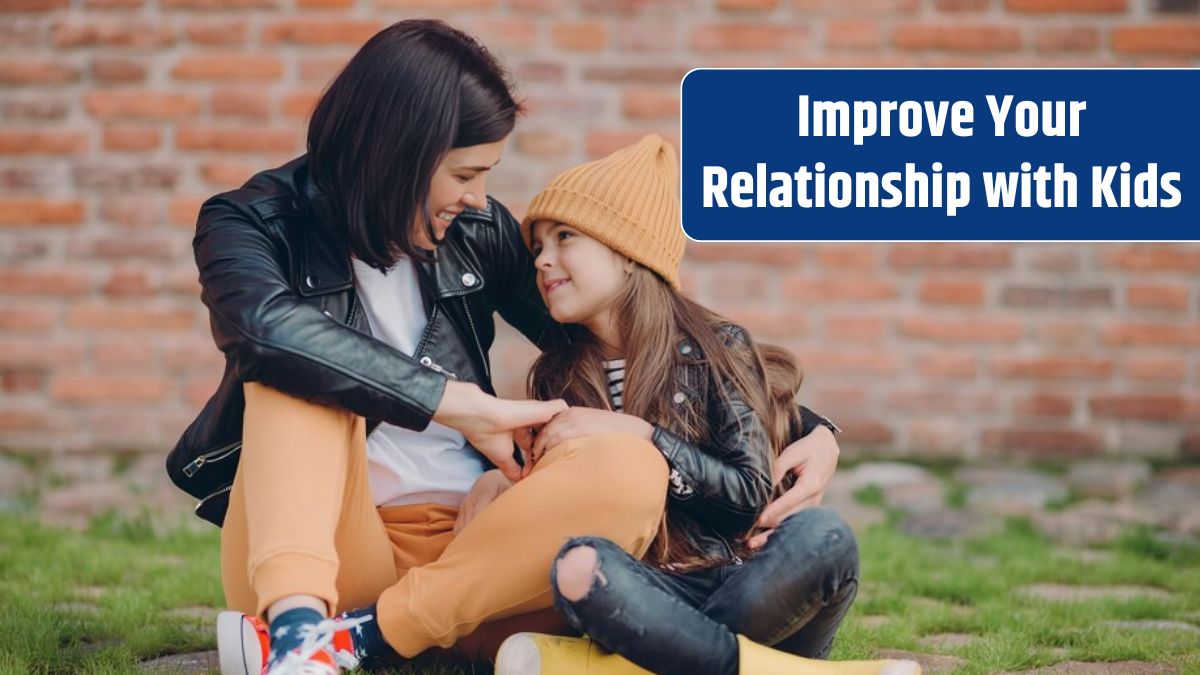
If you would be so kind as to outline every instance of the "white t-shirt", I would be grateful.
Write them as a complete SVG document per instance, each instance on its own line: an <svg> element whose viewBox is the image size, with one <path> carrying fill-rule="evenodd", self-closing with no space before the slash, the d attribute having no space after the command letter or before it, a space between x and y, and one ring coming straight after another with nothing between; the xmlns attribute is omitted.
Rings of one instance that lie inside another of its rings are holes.
<svg viewBox="0 0 1200 675"><path fill-rule="evenodd" d="M485 462L481 455L467 444L460 432L431 421L425 431L417 432L386 423L381 424L368 436L367 445L370 484L376 505L385 506L433 503L457 507L485 468ZM386 275L356 259L352 260L357 292L373 336L411 357L428 322L422 300L416 269L411 260L403 257Z"/></svg>

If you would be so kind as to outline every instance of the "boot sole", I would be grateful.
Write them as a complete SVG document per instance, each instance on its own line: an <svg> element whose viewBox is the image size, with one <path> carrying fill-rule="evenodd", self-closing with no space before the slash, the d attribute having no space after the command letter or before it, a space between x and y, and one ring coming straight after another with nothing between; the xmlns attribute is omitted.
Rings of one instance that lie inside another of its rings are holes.
<svg viewBox="0 0 1200 675"><path fill-rule="evenodd" d="M222 675L261 675L263 667L258 636L250 622L245 620L243 613L232 611L224 611L218 614L217 627L217 636L220 671Z"/></svg>
<svg viewBox="0 0 1200 675"><path fill-rule="evenodd" d="M498 652L495 668L495 675L542 675L541 653L536 642L530 633L517 633L506 639L502 644Z"/></svg>

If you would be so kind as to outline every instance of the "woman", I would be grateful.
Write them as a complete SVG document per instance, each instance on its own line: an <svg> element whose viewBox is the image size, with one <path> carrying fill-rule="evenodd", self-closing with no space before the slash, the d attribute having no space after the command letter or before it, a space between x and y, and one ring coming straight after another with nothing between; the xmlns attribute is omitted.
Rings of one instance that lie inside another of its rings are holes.
<svg viewBox="0 0 1200 675"><path fill-rule="evenodd" d="M547 575L562 539L579 531L605 536L641 556L653 537L665 497L666 460L650 442L612 434L577 439L510 490L508 498L456 535L453 530L459 503L489 465L515 479L521 471L513 452L514 432L544 423L566 407L560 402L503 401L492 396L488 355L496 312L535 343L546 342L554 329L536 289L532 263L512 215L485 194L486 175L499 160L520 109L498 64L476 40L437 21L404 21L385 29L366 43L321 97L309 126L308 155L255 176L244 187L209 199L200 212L194 248L215 341L227 358L223 382L168 458L168 475L198 500L197 515L222 526L222 580L229 611L217 623L224 672L259 672L263 667L336 671L334 653L365 654L371 645L409 657L433 646L447 647L485 627L552 607ZM326 617L357 608L354 644ZM836 458L836 444L809 445L818 456ZM523 526L548 507L556 515L534 528Z"/></svg>
<svg viewBox="0 0 1200 675"><path fill-rule="evenodd" d="M660 673L732 675L738 673L919 673L912 662L825 663L784 652L824 658L857 589L857 556L854 535L834 512L817 507L791 516L753 556L746 542L771 494L773 456L789 442L798 412L793 400L801 379L797 366L783 350L769 349L771 366L746 332L678 293L678 269L685 241L678 224L677 163L673 147L653 134L611 156L566 171L534 199L523 222L523 234L535 258L539 288L553 318L566 328L558 340L545 345L529 376L530 395L545 400L561 398L573 407L542 427L531 451L533 471L577 432L573 426L605 427L652 441L669 459L670 499L662 528L642 561L600 536L575 537L562 548L552 574L555 602L574 628L642 667ZM586 642L527 634L511 637L499 651L498 675L632 672L629 662L590 653ZM772 650L755 640L782 647Z"/></svg>

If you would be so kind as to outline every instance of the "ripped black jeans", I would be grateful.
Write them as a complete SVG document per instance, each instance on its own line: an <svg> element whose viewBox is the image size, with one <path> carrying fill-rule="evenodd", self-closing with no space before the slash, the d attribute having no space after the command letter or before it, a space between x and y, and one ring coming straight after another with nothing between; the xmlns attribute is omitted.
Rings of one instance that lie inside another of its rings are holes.
<svg viewBox="0 0 1200 675"><path fill-rule="evenodd" d="M738 649L735 635L740 634L756 642L805 657L827 658L837 629L857 594L859 564L856 539L847 524L832 509L808 508L787 518L753 557L743 563L684 573L663 572L635 559L610 540L594 537L571 538L559 553L559 560L575 547L586 546L596 549L598 566L589 590L579 601L566 600L558 590L557 565L552 566L551 580L556 606L572 626L602 646L655 673L690 675L738 675Z"/></svg>

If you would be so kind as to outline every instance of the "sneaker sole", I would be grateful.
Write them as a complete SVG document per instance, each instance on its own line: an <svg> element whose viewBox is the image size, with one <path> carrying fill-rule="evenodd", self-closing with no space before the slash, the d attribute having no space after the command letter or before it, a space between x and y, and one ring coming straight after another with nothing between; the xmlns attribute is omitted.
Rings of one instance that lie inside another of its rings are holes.
<svg viewBox="0 0 1200 675"><path fill-rule="evenodd" d="M537 644L530 633L518 633L511 636L504 641L498 651L495 668L495 675L542 675L541 655Z"/></svg>
<svg viewBox="0 0 1200 675"><path fill-rule="evenodd" d="M261 675L263 667L258 636L250 622L246 621L242 612L224 611L219 613L217 623L217 636L220 671L222 675Z"/></svg>

